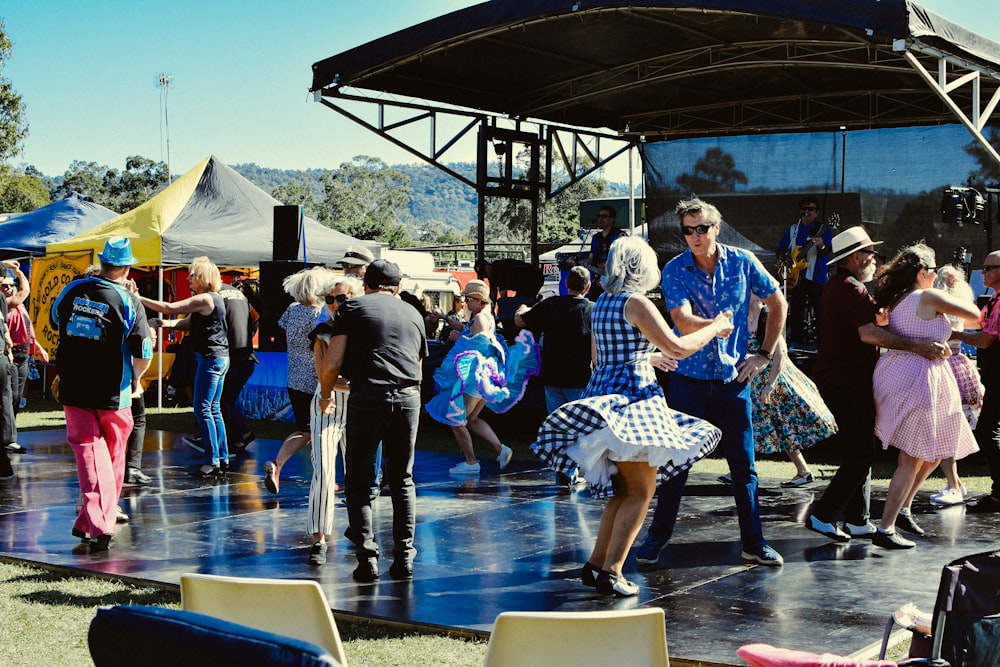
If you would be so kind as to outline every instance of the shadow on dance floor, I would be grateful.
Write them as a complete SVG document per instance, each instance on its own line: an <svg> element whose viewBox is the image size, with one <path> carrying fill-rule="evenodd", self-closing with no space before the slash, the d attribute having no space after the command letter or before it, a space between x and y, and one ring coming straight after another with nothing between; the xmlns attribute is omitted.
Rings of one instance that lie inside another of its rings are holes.
<svg viewBox="0 0 1000 667"><path fill-rule="evenodd" d="M306 533L307 496L311 469L306 449L283 469L280 495L269 494L262 484L263 464L277 453L279 441L257 440L226 481L201 482L188 474L196 465L194 454L174 433L148 431L143 466L154 482L147 487L125 487L121 504L132 520L121 528L108 554L75 556L70 532L78 490L74 461L61 429L21 433L27 453L10 455L18 478L0 484L0 553L6 558L175 587L182 573L197 572L241 576L313 579L322 585L335 613L475 635L488 633L497 614L509 610L588 611L653 606L665 609L670 657L677 664L695 663L743 664L734 653L743 644L763 641L780 646L849 655L878 641L889 613L906 602L931 610L942 566L957 557L998 548L1000 515L969 515L962 506L933 510L924 494L914 503L914 514L927 533L911 551L886 551L860 539L840 546L801 527L810 501L825 488L824 480L799 489L780 489L777 480L762 480L760 495L766 537L786 559L783 568L742 565L734 508L727 488L696 467L690 478L674 541L661 553L660 569L639 568L630 556L625 571L642 589L636 598L602 597L580 583L577 575L592 545L601 509L583 490L559 492L550 473L533 461L513 461L510 472L500 475L494 458L484 457L481 477L451 477L447 471L460 457L417 451L414 477L418 486L415 580L397 583L387 577L388 561L382 563L383 579L375 584L357 585L350 577L356 561L346 538L331 542L326 566L314 569L306 563L311 539ZM377 535L384 553L391 554L391 501L385 495L375 501ZM879 489L872 504L877 517L885 489ZM346 511L338 512L338 526L346 526Z"/></svg>

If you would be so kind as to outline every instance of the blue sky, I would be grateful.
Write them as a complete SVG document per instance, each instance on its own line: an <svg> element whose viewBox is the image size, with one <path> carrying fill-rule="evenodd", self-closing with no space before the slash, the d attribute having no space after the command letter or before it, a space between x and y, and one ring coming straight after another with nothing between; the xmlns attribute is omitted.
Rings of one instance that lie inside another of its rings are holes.
<svg viewBox="0 0 1000 667"><path fill-rule="evenodd" d="M126 156L136 154L166 160L162 132L161 95L155 84L157 73L169 72L173 77L168 100L171 169L176 174L185 172L210 153L231 164L250 162L274 168L334 168L360 154L379 156L391 164L414 159L362 128L310 100L311 63L405 27L475 3L465 0L178 0L155 3L144 0L7 0L0 11L14 50L2 73L25 101L31 131L22 155L13 162L32 164L48 175L61 175L75 158L123 169ZM923 6L1000 42L1000 4L981 0L924 0Z"/></svg>

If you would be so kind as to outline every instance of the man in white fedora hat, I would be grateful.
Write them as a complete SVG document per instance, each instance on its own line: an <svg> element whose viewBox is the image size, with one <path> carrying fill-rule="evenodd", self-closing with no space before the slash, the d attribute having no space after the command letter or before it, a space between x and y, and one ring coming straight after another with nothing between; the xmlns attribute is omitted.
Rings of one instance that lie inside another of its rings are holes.
<svg viewBox="0 0 1000 667"><path fill-rule="evenodd" d="M880 347L910 351L930 359L938 359L948 354L948 347L937 342L913 340L899 336L876 324L877 307L866 286L875 276L878 242L873 242L862 226L853 226L833 237L829 265L837 270L824 289L821 302L818 354L812 375L826 404L836 418L839 431L834 437L842 458L841 464L822 497L814 503L806 520L806 527L836 541L845 542L855 537L876 539L877 530L870 520L870 472L879 446L874 435L875 407L872 379ZM837 523L841 515L846 523L842 530Z"/></svg>

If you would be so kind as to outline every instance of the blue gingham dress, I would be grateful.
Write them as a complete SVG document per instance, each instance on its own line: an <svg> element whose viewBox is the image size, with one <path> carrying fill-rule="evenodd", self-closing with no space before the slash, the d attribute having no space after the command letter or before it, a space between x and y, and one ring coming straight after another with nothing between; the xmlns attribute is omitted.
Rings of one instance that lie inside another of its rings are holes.
<svg viewBox="0 0 1000 667"><path fill-rule="evenodd" d="M633 293L605 294L598 297L592 313L592 333L596 341L597 363L583 398L563 405L548 416L539 429L536 442L532 446L535 455L554 470L569 475L579 466L595 497L605 498L611 490L611 476L617 472L614 461L645 461L658 468L659 483L677 475L714 450L722 433L709 422L669 409L649 361L650 354L656 350L625 317L625 305Z"/></svg>

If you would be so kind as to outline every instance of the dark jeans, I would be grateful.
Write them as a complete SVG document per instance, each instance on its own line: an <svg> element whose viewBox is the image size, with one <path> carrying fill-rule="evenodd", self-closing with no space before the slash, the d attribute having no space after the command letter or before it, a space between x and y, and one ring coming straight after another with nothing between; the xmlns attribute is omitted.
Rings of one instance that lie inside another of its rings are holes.
<svg viewBox="0 0 1000 667"><path fill-rule="evenodd" d="M879 446L874 434L875 406L871 385L854 389L820 387L821 396L837 421L838 432L833 438L841 457L841 464L822 497L813 504L812 513L818 519L830 524L842 516L846 522L856 525L864 525L870 518L870 501L871 467L876 457Z"/></svg>
<svg viewBox="0 0 1000 667"><path fill-rule="evenodd" d="M764 543L758 497L758 480L755 468L754 446L751 416L750 390L747 383L698 380L671 372L669 404L673 409L708 421L722 430L722 438L719 445L727 460L733 481L732 486L740 528L741 542L745 551L754 551ZM673 533L684 488L688 475L687 471L658 486L657 503L648 533L649 538L663 544L669 540Z"/></svg>
<svg viewBox="0 0 1000 667"><path fill-rule="evenodd" d="M141 470L143 446L146 430L146 412L143 393L132 399L131 410L133 421L133 428L128 439L126 451L126 467Z"/></svg>
<svg viewBox="0 0 1000 667"><path fill-rule="evenodd" d="M242 390L254 372L256 360L251 351L237 351L233 350L230 357L230 365L225 378L221 399L221 410L227 436L227 443L233 448L238 448L242 446L244 435L247 431L245 418L238 405L238 399Z"/></svg>
<svg viewBox="0 0 1000 667"><path fill-rule="evenodd" d="M992 480L991 496L1000 499L1000 445L997 441L997 429L1000 424L1000 383L989 382L987 376L983 376L985 390L983 404L974 434L981 451L986 455Z"/></svg>
<svg viewBox="0 0 1000 667"><path fill-rule="evenodd" d="M416 553L414 543L416 494L412 474L416 436L421 404L419 385L382 393L352 389L348 402L346 431L347 441L345 468L345 497L353 541L358 545L357 552L359 561L379 556L379 549L374 537L370 488L375 475L375 455L381 441L383 448L385 479L389 487L393 510L394 560L411 563Z"/></svg>
<svg viewBox="0 0 1000 667"><path fill-rule="evenodd" d="M21 351L19 350L22 346L15 346L14 351L14 361L11 368L12 376L12 387L13 391L12 402L13 412L16 417L20 409L21 398L25 395L26 387L30 371L29 356L25 345Z"/></svg>
<svg viewBox="0 0 1000 667"><path fill-rule="evenodd" d="M17 441L17 433L13 406L14 382L14 371L13 366L8 359L5 352L0 351L0 439L3 446Z"/></svg>

